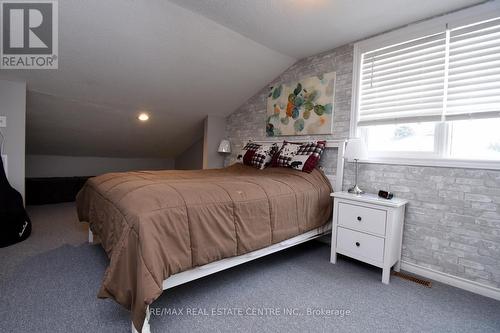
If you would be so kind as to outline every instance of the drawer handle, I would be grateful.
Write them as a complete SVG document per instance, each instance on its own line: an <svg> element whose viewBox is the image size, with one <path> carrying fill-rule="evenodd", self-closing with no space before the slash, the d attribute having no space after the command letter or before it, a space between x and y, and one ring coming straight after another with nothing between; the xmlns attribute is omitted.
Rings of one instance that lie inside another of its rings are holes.
<svg viewBox="0 0 500 333"><path fill-rule="evenodd" d="M360 216L358 216L357 219L358 221L362 221L362 217Z"/></svg>
<svg viewBox="0 0 500 333"><path fill-rule="evenodd" d="M361 243L357 242L354 244L358 247L361 245L359 244Z"/></svg>

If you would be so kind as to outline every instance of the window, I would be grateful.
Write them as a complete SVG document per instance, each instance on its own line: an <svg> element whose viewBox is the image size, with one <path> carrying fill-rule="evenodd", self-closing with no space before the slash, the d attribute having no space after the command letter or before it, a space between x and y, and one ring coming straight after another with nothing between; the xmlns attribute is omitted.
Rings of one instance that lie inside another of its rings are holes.
<svg viewBox="0 0 500 333"><path fill-rule="evenodd" d="M427 122L425 123L391 124L368 126L362 128L365 139L369 151L374 152L400 152L404 151L411 152L427 152L431 153L434 151L435 133L435 123Z"/></svg>
<svg viewBox="0 0 500 333"><path fill-rule="evenodd" d="M490 5L480 8L486 15L475 15L453 14L420 24L404 37L409 28L358 43L355 47L355 89L353 102L354 136L362 135L367 143L370 155L376 159L392 158L444 160L469 160L500 161L500 9L498 5L492 9Z"/></svg>
<svg viewBox="0 0 500 333"><path fill-rule="evenodd" d="M452 158L467 159L467 158L484 160L489 159L500 160L500 118L492 119L466 120L454 121L450 123L450 132L451 138L450 155Z"/></svg>

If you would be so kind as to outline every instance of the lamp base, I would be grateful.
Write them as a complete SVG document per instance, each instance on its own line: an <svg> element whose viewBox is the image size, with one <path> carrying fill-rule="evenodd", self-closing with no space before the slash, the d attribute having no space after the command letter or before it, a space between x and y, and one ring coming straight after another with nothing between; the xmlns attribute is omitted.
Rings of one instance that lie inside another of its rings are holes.
<svg viewBox="0 0 500 333"><path fill-rule="evenodd" d="M348 193L351 193L356 195L360 195L366 192L364 191L359 188L357 184L356 183L353 187L348 189Z"/></svg>

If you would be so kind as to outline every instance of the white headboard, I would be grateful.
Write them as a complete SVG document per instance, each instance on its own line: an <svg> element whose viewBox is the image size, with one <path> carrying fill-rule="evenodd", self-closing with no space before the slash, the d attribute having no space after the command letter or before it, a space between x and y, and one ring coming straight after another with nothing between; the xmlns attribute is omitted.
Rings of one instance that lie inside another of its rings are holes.
<svg viewBox="0 0 500 333"><path fill-rule="evenodd" d="M336 172L335 187L332 183L332 187L334 187L334 191L342 191L343 176L344 170L344 153L346 144L346 140L323 140L326 141L326 148L337 148L337 168ZM282 144L283 140L278 141L276 140L254 140L251 142L260 143L273 143ZM303 143L314 140L286 140L287 142L296 143Z"/></svg>

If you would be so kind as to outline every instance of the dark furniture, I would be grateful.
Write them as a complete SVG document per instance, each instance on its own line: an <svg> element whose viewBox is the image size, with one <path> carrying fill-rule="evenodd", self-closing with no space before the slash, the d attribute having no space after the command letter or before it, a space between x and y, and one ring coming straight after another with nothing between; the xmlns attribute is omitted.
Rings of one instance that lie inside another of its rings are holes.
<svg viewBox="0 0 500 333"><path fill-rule="evenodd" d="M74 202L77 194L89 177L58 177L54 178L26 178L26 205L37 205L52 204L66 202Z"/></svg>

